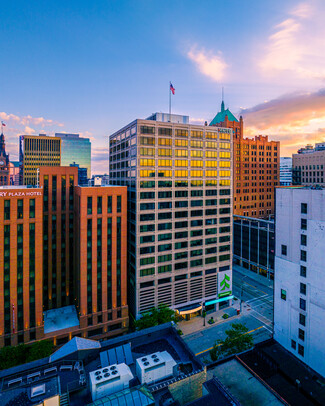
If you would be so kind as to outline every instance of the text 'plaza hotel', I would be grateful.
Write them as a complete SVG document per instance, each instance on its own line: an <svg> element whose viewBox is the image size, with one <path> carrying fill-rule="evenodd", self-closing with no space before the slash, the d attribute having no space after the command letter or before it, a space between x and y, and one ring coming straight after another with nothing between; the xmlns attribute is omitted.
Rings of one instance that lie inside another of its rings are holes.
<svg viewBox="0 0 325 406"><path fill-rule="evenodd" d="M169 305L184 315L194 314L202 309L203 304L207 310L229 304L231 298L232 228L232 129L193 125L189 125L189 117L157 113L145 120L135 120L109 137L110 178L111 184L128 186L128 267L129 301L131 310L137 318L143 312L161 304Z"/></svg>

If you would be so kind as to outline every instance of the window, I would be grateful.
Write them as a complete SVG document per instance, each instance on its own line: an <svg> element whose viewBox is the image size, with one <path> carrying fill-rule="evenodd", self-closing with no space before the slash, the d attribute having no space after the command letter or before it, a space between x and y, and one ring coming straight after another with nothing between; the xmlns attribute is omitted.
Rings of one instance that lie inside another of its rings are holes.
<svg viewBox="0 0 325 406"><path fill-rule="evenodd" d="M301 214L307 214L307 203L301 203Z"/></svg>
<svg viewBox="0 0 325 406"><path fill-rule="evenodd" d="M307 235L305 235L301 234L301 245L303 246L307 246Z"/></svg>
<svg viewBox="0 0 325 406"><path fill-rule="evenodd" d="M300 340L304 341L305 339L305 331L299 328L298 331L298 336Z"/></svg>
<svg viewBox="0 0 325 406"><path fill-rule="evenodd" d="M300 268L300 276L305 277L306 277L307 268L306 267L301 265Z"/></svg>
<svg viewBox="0 0 325 406"><path fill-rule="evenodd" d="M17 215L17 219L22 219L23 217L23 200L21 199L19 199L17 203L18 205Z"/></svg>
<svg viewBox="0 0 325 406"><path fill-rule="evenodd" d="M107 213L112 213L112 196L107 196Z"/></svg>
<svg viewBox="0 0 325 406"><path fill-rule="evenodd" d="M170 264L166 265L163 265L158 267L158 273L160 273L171 272L172 270L172 265Z"/></svg>
<svg viewBox="0 0 325 406"><path fill-rule="evenodd" d="M306 262L307 260L307 252L303 250L301 250L301 253L300 260Z"/></svg>
<svg viewBox="0 0 325 406"><path fill-rule="evenodd" d="M92 214L92 197L87 197L87 214Z"/></svg>
<svg viewBox="0 0 325 406"><path fill-rule="evenodd" d="M287 246L285 245L281 245L281 254L286 256L287 254Z"/></svg>
<svg viewBox="0 0 325 406"><path fill-rule="evenodd" d="M300 283L300 293L306 295L306 284L302 283Z"/></svg>
<svg viewBox="0 0 325 406"><path fill-rule="evenodd" d="M5 200L4 203L4 220L10 220L10 200Z"/></svg>
<svg viewBox="0 0 325 406"><path fill-rule="evenodd" d="M300 299L300 309L305 311L306 309L306 300L301 298Z"/></svg>
<svg viewBox="0 0 325 406"><path fill-rule="evenodd" d="M35 218L35 199L30 199L29 202L29 217L31 218Z"/></svg>
<svg viewBox="0 0 325 406"><path fill-rule="evenodd" d="M301 229L303 230L307 230L307 219L301 219Z"/></svg>
<svg viewBox="0 0 325 406"><path fill-rule="evenodd" d="M304 354L304 346L300 345L299 343L298 345L298 354L302 356L303 358Z"/></svg>
<svg viewBox="0 0 325 406"><path fill-rule="evenodd" d="M304 326L306 325L306 316L300 313L299 316L299 324L300 324Z"/></svg>
<svg viewBox="0 0 325 406"><path fill-rule="evenodd" d="M97 212L98 214L102 214L102 197L97 197Z"/></svg>
<svg viewBox="0 0 325 406"><path fill-rule="evenodd" d="M140 275L141 277L153 275L155 274L155 268L147 268L149 269L144 269L140 270Z"/></svg>
<svg viewBox="0 0 325 406"><path fill-rule="evenodd" d="M118 213L121 212L121 196L117 196L117 211Z"/></svg>
<svg viewBox="0 0 325 406"><path fill-rule="evenodd" d="M296 341L292 340L291 341L291 348L295 350L296 350Z"/></svg>
<svg viewBox="0 0 325 406"><path fill-rule="evenodd" d="M286 300L286 290L282 289L281 290L281 298L282 300Z"/></svg>

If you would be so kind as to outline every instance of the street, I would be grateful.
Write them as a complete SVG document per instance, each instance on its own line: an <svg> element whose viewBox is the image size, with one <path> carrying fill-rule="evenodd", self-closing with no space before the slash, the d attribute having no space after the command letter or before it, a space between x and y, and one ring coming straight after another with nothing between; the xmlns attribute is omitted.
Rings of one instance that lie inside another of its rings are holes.
<svg viewBox="0 0 325 406"><path fill-rule="evenodd" d="M239 271L238 267L234 267L233 272L233 293L239 300L234 302L240 304L240 300L241 294L243 299L241 314L214 326L184 336L183 338L195 354L204 358L217 340L226 338L225 330L231 328L231 324L235 322L245 324L249 331L253 336L255 344L272 337L273 327L273 290L271 286L266 286L262 283L245 275Z"/></svg>

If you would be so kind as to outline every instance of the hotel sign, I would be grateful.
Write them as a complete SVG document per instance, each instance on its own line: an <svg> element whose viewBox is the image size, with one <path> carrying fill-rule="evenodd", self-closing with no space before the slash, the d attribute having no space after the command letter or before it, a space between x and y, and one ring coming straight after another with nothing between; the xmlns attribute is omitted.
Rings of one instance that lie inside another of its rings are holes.
<svg viewBox="0 0 325 406"><path fill-rule="evenodd" d="M0 191L0 197L20 197L29 196L27 197L36 196L42 196L42 191L34 191L29 190L25 191Z"/></svg>
<svg viewBox="0 0 325 406"><path fill-rule="evenodd" d="M225 272L219 272L218 275L218 296L219 298L231 295L232 293L232 275L231 271L227 271Z"/></svg>

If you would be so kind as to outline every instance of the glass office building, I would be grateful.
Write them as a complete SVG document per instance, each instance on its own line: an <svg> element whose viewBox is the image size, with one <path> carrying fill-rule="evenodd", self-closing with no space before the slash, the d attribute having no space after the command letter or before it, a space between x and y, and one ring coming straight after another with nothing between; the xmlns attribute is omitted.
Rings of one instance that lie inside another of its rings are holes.
<svg viewBox="0 0 325 406"><path fill-rule="evenodd" d="M132 313L137 317L143 312L164 303L178 310L180 314L191 317L202 310L203 306L217 308L221 305L226 305L231 297L231 273L232 255L231 251L232 225L232 129L191 125L181 115L179 120L173 115L170 121L157 121L157 114L146 120L135 120L109 137L110 184L128 186L128 267L129 301ZM219 292L219 282L226 278L228 291ZM166 118L160 115L161 120Z"/></svg>
<svg viewBox="0 0 325 406"><path fill-rule="evenodd" d="M69 166L72 164L78 164L80 168L87 168L87 175L88 179L91 178L91 143L89 138L82 138L77 134L56 133L55 136L61 138L61 166Z"/></svg>

